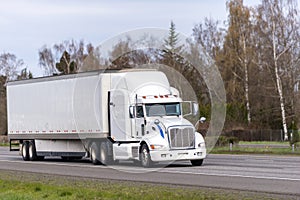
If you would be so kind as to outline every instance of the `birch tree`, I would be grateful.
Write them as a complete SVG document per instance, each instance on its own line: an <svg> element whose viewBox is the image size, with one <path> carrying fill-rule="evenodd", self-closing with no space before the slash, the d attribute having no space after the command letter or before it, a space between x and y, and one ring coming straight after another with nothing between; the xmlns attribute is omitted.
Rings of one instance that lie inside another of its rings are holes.
<svg viewBox="0 0 300 200"><path fill-rule="evenodd" d="M252 61L254 56L254 46L253 37L254 35L252 25L250 8L243 5L243 0L232 0L225 3L229 12L227 23L228 24L228 28L223 40L223 44L222 48L215 50L211 53L215 58L217 64L222 74L225 84L227 94L228 108L228 117L235 121L244 124L246 120L249 126L252 120L252 111L250 101L250 69L253 65Z"/></svg>
<svg viewBox="0 0 300 200"><path fill-rule="evenodd" d="M297 22L297 8L296 1L292 0L262 0L262 2L257 9L256 22L257 29L260 46L262 46L260 54L262 55L262 65L268 67L273 74L274 81L278 97L281 116L281 121L284 134L286 139L288 138L287 119L287 95L293 93L294 91L289 91L288 88L284 87L284 81L288 81L291 77L289 76L291 63L289 58L292 58L292 49L295 48L295 37L298 33L299 29Z"/></svg>
<svg viewBox="0 0 300 200"><path fill-rule="evenodd" d="M233 0L226 3L229 11L229 26L224 47L229 49L227 52L229 53L232 59L235 59L234 63L236 63L236 71L232 71L234 79L238 79L242 82L244 93L244 98L247 116L247 121L249 125L251 122L251 111L249 93L249 68L252 64L253 54L253 45L254 47L253 38L253 34L252 23L250 19L251 15L249 8L243 5L243 0ZM239 71L241 71L239 76Z"/></svg>
<svg viewBox="0 0 300 200"><path fill-rule="evenodd" d="M18 59L14 54L8 53L4 53L0 55L0 73L4 75L6 77L6 81L16 79L18 74L18 70L24 66L24 63L22 59Z"/></svg>

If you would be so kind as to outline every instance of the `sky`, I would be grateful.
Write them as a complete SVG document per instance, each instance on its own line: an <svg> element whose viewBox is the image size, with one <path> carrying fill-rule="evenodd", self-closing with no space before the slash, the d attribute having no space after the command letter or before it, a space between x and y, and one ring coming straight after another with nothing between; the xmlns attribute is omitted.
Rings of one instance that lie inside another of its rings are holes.
<svg viewBox="0 0 300 200"><path fill-rule="evenodd" d="M73 39L78 41L83 39L87 43L91 43L95 46L100 45L103 41L121 33L135 29L146 27L168 29L171 20L175 23L177 31L187 36L191 36L193 27L200 22L206 17L222 21L227 20L226 0L110 0L25 0L0 0L0 54L5 53L11 53L16 55L18 59L22 59L34 76L40 76L42 72L38 64L38 50L45 45L51 47L55 44L60 43L64 41ZM259 4L260 0L244 0L244 5L254 6Z"/></svg>

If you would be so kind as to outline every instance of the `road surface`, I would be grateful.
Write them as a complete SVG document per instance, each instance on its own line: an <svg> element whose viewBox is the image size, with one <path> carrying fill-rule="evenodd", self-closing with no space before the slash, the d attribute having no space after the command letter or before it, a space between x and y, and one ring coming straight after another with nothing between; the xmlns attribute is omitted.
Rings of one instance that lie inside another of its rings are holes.
<svg viewBox="0 0 300 200"><path fill-rule="evenodd" d="M252 191L288 195L296 195L300 197L300 157L286 156L265 156L243 155L209 155L202 166L198 167L192 167L189 162L176 162L166 167L160 164L156 165L154 168L146 169L134 165L129 162L125 162L109 167L101 165L94 166L86 159L78 161L63 161L59 159L45 159L45 161L27 162L23 161L17 152L9 152L7 147L0 147L0 169L7 169L27 172L42 173L57 175L73 176L98 179L125 180L133 181L180 185L202 187L206 187Z"/></svg>

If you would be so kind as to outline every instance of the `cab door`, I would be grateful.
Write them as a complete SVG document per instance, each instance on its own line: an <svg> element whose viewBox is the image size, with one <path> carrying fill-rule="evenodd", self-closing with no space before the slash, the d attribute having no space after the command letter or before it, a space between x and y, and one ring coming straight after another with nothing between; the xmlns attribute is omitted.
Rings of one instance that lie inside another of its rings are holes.
<svg viewBox="0 0 300 200"><path fill-rule="evenodd" d="M145 134L145 125L144 110L142 105L136 105L135 108L136 113L135 114L135 137L140 138Z"/></svg>

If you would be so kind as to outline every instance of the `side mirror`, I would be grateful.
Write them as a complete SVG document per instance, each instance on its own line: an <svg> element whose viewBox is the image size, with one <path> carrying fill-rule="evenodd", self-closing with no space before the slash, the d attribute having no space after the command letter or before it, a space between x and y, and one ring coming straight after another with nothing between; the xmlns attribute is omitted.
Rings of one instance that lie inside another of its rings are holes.
<svg viewBox="0 0 300 200"><path fill-rule="evenodd" d="M192 115L195 116L197 115L199 110L199 106L198 103L194 102L192 102Z"/></svg>
<svg viewBox="0 0 300 200"><path fill-rule="evenodd" d="M183 110L183 114L184 112L183 116L187 116L191 115L196 116L198 114L199 106L197 102L187 101L183 101L182 104Z"/></svg>
<svg viewBox="0 0 300 200"><path fill-rule="evenodd" d="M135 110L134 112L135 108L134 110L135 107L134 106L130 106L129 108L129 112L130 118L134 118L135 116Z"/></svg>
<svg viewBox="0 0 300 200"><path fill-rule="evenodd" d="M206 119L205 117L201 117L199 120L200 123L203 123L207 120Z"/></svg>

